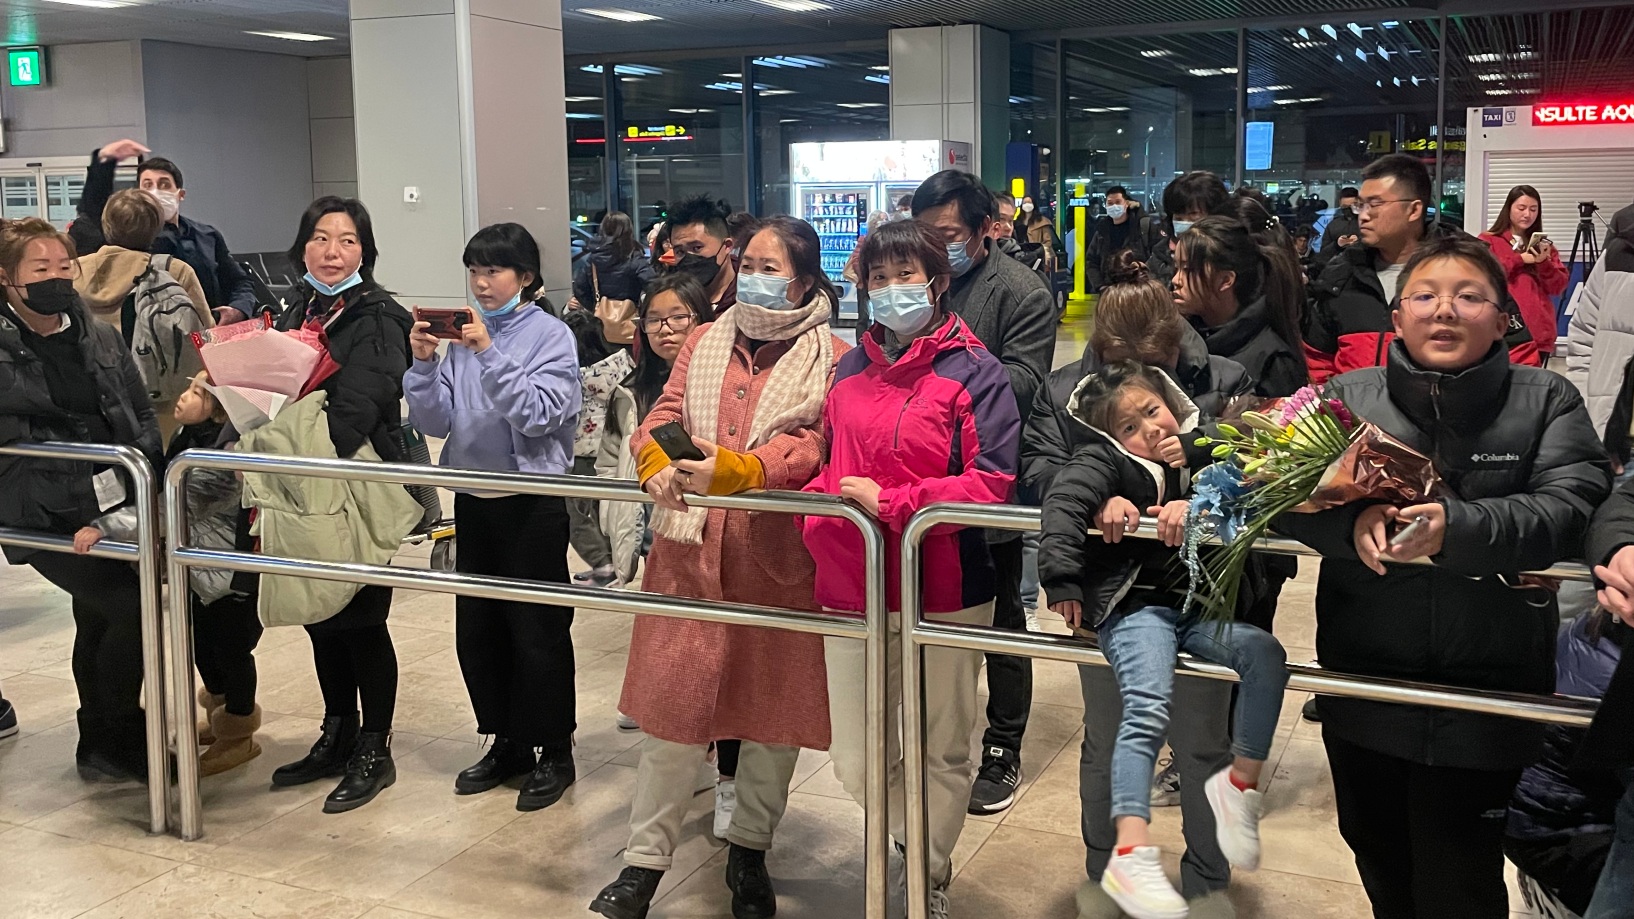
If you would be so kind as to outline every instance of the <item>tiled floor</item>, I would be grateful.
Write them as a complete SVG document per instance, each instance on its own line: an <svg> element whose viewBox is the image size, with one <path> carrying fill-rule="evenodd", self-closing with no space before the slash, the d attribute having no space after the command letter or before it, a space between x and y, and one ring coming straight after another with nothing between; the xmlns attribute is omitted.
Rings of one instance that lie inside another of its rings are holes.
<svg viewBox="0 0 1634 919"><path fill-rule="evenodd" d="M206 838L194 844L145 834L146 793L137 786L82 785L73 769L75 693L68 662L73 630L66 598L25 569L0 567L0 684L20 712L21 736L0 742L0 915L12 919L309 919L380 919L585 916L589 899L618 873L641 736L615 730L614 707L625 665L630 619L619 614L581 609L573 631L579 656L579 781L558 806L521 815L510 791L465 798L452 795L453 775L482 755L453 651L451 597L400 592L390 621L402 669L395 748L399 782L375 802L348 815L323 815L319 806L329 784L272 790L271 769L302 755L316 733L322 708L304 635L293 629L270 630L259 647L264 754L243 769L203 781ZM998 818L969 820L956 859L952 912L959 918L1070 919L1084 865L1077 815L1077 763L1082 705L1076 675L1068 665L1037 661L1035 705L1023 755L1027 773L1017 805ZM1264 827L1264 867L1232 884L1238 915L1258 919L1363 919L1370 914L1351 860L1335 828L1332 795L1318 732L1297 718L1304 694L1289 694L1284 706ZM861 813L835 781L826 755L807 751L801 759L790 807L769 860L786 919L852 919L861 915ZM726 919L730 900L722 881L726 851L707 834L711 797L699 796L653 919ZM1286 590L1277 630L1295 662L1312 658L1311 587L1315 565L1305 563L1305 576ZM1180 838L1178 812L1158 810L1154 836L1175 859ZM422 548L404 554L402 565L424 565ZM1060 354L1073 357L1081 346L1064 340Z"/></svg>

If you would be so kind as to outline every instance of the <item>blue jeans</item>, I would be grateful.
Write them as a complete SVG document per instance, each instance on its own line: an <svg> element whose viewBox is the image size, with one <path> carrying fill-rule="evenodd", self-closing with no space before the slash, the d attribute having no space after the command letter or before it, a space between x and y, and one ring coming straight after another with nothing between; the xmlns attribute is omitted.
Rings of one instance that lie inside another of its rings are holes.
<svg viewBox="0 0 1634 919"><path fill-rule="evenodd" d="M1102 649L1110 663L1122 696L1123 712L1112 757L1112 816L1150 818L1150 789L1157 756L1167 733L1178 651L1183 650L1204 661L1230 666L1242 679L1235 712L1232 754L1261 761L1268 758L1288 677L1285 651L1274 637L1259 628L1239 622L1204 623L1195 615L1182 617L1179 611L1163 607L1145 607L1110 617L1097 631Z"/></svg>
<svg viewBox="0 0 1634 919"><path fill-rule="evenodd" d="M1022 605L1025 610L1032 611L1037 609L1040 593L1040 581L1038 569L1038 556L1041 534L1037 532L1023 534L1023 562L1020 592Z"/></svg>
<svg viewBox="0 0 1634 919"><path fill-rule="evenodd" d="M1627 787L1617 809L1613 842L1594 894L1584 919L1634 919L1634 768L1622 775Z"/></svg>

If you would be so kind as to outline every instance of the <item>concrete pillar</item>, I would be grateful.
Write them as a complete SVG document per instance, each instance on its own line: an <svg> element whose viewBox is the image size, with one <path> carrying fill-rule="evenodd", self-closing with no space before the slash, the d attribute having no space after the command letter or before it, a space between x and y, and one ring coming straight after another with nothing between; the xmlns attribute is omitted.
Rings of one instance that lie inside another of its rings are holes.
<svg viewBox="0 0 1634 919"><path fill-rule="evenodd" d="M376 276L406 304L463 305L469 296L460 257L467 238L482 226L509 220L526 225L540 244L546 290L560 307L571 287L561 0L350 0L359 196L371 210L380 251Z"/></svg>
<svg viewBox="0 0 1634 919"><path fill-rule="evenodd" d="M893 29L889 34L889 62L891 69L891 138L901 140L950 140L971 143L975 152L973 159L984 182L995 188L1004 186L1006 145L1009 139L1010 38L1006 33L979 25Z"/></svg>

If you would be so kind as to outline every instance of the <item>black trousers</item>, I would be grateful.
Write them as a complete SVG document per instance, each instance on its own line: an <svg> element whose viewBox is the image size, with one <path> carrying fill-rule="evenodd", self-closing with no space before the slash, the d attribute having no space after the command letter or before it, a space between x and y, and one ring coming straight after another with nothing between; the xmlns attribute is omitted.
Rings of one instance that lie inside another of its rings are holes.
<svg viewBox="0 0 1634 919"><path fill-rule="evenodd" d="M989 654L986 657L989 694L987 709L988 727L983 736L983 748L998 746L1019 755L1030 712L1033 692L1032 658ZM1026 631L1026 618L1020 595L1023 561L1023 544L1020 538L989 545L995 568L997 590L993 626L1020 632Z"/></svg>
<svg viewBox="0 0 1634 919"><path fill-rule="evenodd" d="M479 733L496 735L551 752L569 752L576 725L575 660L570 631L574 616L572 608L466 597L456 598L456 648L462 671L478 722ZM483 499L459 493L454 501L459 544L456 567L462 572L566 584L569 518L562 498L526 495Z"/></svg>
<svg viewBox="0 0 1634 919"><path fill-rule="evenodd" d="M1376 919L1506 919L1510 915L1504 873L1503 841L1508 802L1520 774L1520 769L1492 771L1424 765L1362 748L1323 731L1334 785L1340 833L1352 851Z"/></svg>
<svg viewBox="0 0 1634 919"><path fill-rule="evenodd" d="M565 499L570 522L569 539L574 550L592 569L610 567L613 563L611 543L608 537L602 532L599 517L599 502L592 499L571 499ZM572 474L590 477L596 477L595 456L575 457Z"/></svg>
<svg viewBox="0 0 1634 919"><path fill-rule="evenodd" d="M253 653L264 630L257 613L257 599L253 596L230 595L205 605L196 594L192 596L192 608L195 663L207 692L226 696L225 707L229 714L248 717L254 711L257 682L257 672Z"/></svg>
<svg viewBox="0 0 1634 919"><path fill-rule="evenodd" d="M94 557L42 552L28 560L38 573L71 596L76 630L72 653L72 669L79 697L80 754L99 750L116 758L145 761L145 720L140 704L143 677L140 586L135 569L127 562Z"/></svg>

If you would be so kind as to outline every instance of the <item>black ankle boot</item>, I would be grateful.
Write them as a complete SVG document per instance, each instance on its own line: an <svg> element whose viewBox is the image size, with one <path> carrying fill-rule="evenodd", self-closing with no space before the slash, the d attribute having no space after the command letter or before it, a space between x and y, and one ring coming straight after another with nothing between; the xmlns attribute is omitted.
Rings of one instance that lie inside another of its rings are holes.
<svg viewBox="0 0 1634 919"><path fill-rule="evenodd" d="M272 775L272 785L285 787L305 784L322 779L340 776L345 772L347 760L356 742L359 728L358 714L354 713L349 715L326 715L322 723L321 735L304 759L277 768Z"/></svg>
<svg viewBox="0 0 1634 919"><path fill-rule="evenodd" d="M358 735L355 749L347 763L344 776L339 784L325 800L323 812L333 814L346 812L362 806L372 800L382 791L395 783L396 773L390 750L390 732L363 732Z"/></svg>
<svg viewBox="0 0 1634 919"><path fill-rule="evenodd" d="M624 868L617 880L602 890L588 908L592 911L612 919L646 919L650 905L663 876L662 871L631 866Z"/></svg>
<svg viewBox="0 0 1634 919"><path fill-rule="evenodd" d="M458 774L455 784L455 794L464 795L482 793L497 787L509 779L532 771L536 764L534 754L530 748L523 747L510 739L496 736L493 743L481 760Z"/></svg>
<svg viewBox="0 0 1634 919"><path fill-rule="evenodd" d="M556 803L576 780L576 767L570 751L561 753L543 753L536 766L522 788L517 801L517 810L526 812L543 809Z"/></svg>
<svg viewBox="0 0 1634 919"><path fill-rule="evenodd" d="M771 879L765 864L765 852L744 847L734 843L730 845L726 876L726 882L733 895L732 910L735 919L769 919L776 914L777 906Z"/></svg>

